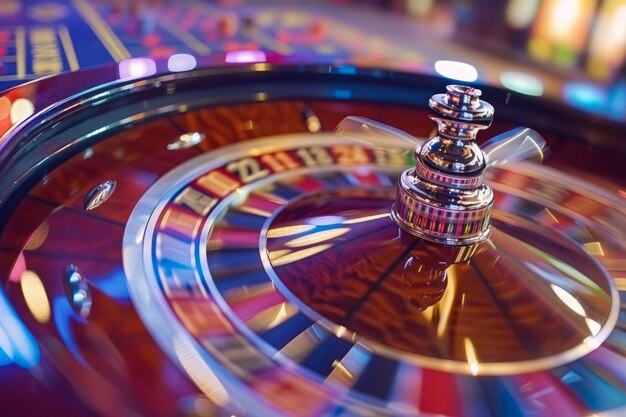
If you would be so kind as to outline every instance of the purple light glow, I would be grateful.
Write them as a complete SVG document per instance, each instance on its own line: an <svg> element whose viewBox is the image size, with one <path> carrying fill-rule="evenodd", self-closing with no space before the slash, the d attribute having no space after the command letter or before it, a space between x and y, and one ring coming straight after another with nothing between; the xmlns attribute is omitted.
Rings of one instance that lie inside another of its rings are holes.
<svg viewBox="0 0 626 417"><path fill-rule="evenodd" d="M244 63L267 62L267 57L263 51L255 50L240 50L236 51L231 51L226 54L225 59L225 63Z"/></svg>
<svg viewBox="0 0 626 417"><path fill-rule="evenodd" d="M140 78L155 74L157 70L156 63L153 59L147 58L133 58L121 61L118 65L119 69L119 76L121 80Z"/></svg>

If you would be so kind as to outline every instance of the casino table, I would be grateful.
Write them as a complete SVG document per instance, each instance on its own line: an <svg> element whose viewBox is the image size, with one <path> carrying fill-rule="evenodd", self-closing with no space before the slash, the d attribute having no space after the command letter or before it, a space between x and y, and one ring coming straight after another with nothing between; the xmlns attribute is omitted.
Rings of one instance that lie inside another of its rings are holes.
<svg viewBox="0 0 626 417"><path fill-rule="evenodd" d="M200 2L65 1L5 1L0 6L0 202L0 416L391 416L452 417L621 416L626 414L626 156L620 77L607 83L576 70L561 71L463 42L444 32L444 19L420 26L402 14L381 11L398 3ZM535 83L506 83L501 73L531 74Z"/></svg>

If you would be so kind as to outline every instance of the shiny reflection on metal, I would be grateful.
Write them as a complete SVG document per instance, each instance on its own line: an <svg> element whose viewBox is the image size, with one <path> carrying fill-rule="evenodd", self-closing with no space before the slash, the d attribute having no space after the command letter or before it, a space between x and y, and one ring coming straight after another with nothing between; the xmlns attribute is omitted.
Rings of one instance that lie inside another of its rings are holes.
<svg viewBox="0 0 626 417"><path fill-rule="evenodd" d="M307 129L310 133L317 133L321 131L322 127L321 122L317 116L314 112L310 107L306 107L303 111L303 114L305 121Z"/></svg>
<svg viewBox="0 0 626 417"><path fill-rule="evenodd" d="M177 338L173 342L174 350L179 361L183 368L204 394L212 401L220 407L226 407L230 406L232 402L228 393L215 374L207 365L200 355L196 351L189 347L185 341Z"/></svg>
<svg viewBox="0 0 626 417"><path fill-rule="evenodd" d="M92 190L88 194L85 198L83 202L84 208L87 210L91 210L95 209L105 203L111 196L115 190L117 182L113 180L109 180L99 185Z"/></svg>
<svg viewBox="0 0 626 417"><path fill-rule="evenodd" d="M185 149L190 148L198 144L203 141L206 137L205 133L197 132L187 132L189 133L182 134L169 144L167 146L167 150L174 150Z"/></svg>
<svg viewBox="0 0 626 417"><path fill-rule="evenodd" d="M274 356L285 356L294 361L299 362L303 360L321 344L327 339L329 335L328 331L318 324L314 324L296 336L279 351Z"/></svg>
<svg viewBox="0 0 626 417"><path fill-rule="evenodd" d="M382 138L392 142L394 147L399 148L414 149L421 141L408 133L393 127L364 117L356 116L348 116L341 121L335 128L335 134L352 139L352 140L367 147L385 152L389 151L389 146L384 146L380 143Z"/></svg>
<svg viewBox="0 0 626 417"><path fill-rule="evenodd" d="M354 345L342 359L338 361L334 361L332 365L333 369L326 379L326 381L348 387L352 386L356 381L372 358L372 352L368 349L359 343Z"/></svg>
<svg viewBox="0 0 626 417"><path fill-rule="evenodd" d="M533 129L520 127L494 137L485 142L481 148L486 157L486 167L513 163L524 160L539 162L543 161L546 146L546 142L540 134Z"/></svg>
<svg viewBox="0 0 626 417"><path fill-rule="evenodd" d="M493 203L493 193L489 187L483 184L473 189L455 189L432 183L419 177L414 170L409 170L401 175L398 185L396 200L392 208L391 215L397 225L407 232L417 237L440 243L452 245L471 245L485 240L489 234L489 220Z"/></svg>
<svg viewBox="0 0 626 417"><path fill-rule="evenodd" d="M273 306L255 315L244 323L256 332L263 332L272 329L290 318L299 311L293 304L286 302Z"/></svg>
<svg viewBox="0 0 626 417"><path fill-rule="evenodd" d="M436 94L429 100L430 118L437 123L438 133L420 146L416 151L417 157L431 173L430 179L445 185L459 181L461 176L480 176L485 168L484 156L475 141L478 131L489 127L493 119L494 110L492 106L478 98L483 94L480 90L470 87L455 85L449 85L446 94ZM467 184L473 188L477 184Z"/></svg>
<svg viewBox="0 0 626 417"><path fill-rule="evenodd" d="M605 256L604 251L601 243L596 241L597 242L590 242L583 244L583 247L586 252L591 255L600 256Z"/></svg>
<svg viewBox="0 0 626 417"><path fill-rule="evenodd" d="M82 273L76 265L70 265L66 268L63 280L63 287L66 296L75 313L79 314L82 318L87 318L91 310L92 304L92 295L88 284Z"/></svg>
<svg viewBox="0 0 626 417"><path fill-rule="evenodd" d="M551 284L550 287L562 302L575 313L583 317L587 317L587 314L584 308L580 302L566 290L554 284Z"/></svg>
<svg viewBox="0 0 626 417"><path fill-rule="evenodd" d="M442 261L433 262L433 259L421 259L421 257L411 256L405 263L402 274L403 281L405 285L407 303L415 307L417 311L423 311L439 303L444 296L447 285L447 275L448 263ZM431 258L436 259L438 254L434 254Z"/></svg>
<svg viewBox="0 0 626 417"><path fill-rule="evenodd" d="M490 126L494 112L493 107L480 99L481 91L471 87L456 85L448 85L446 94L436 94L429 100L430 118L437 123L437 134L416 148L416 168L405 171L399 179L396 199L390 215L401 229L417 237L449 245L471 245L485 240L489 235L489 221L493 204L493 192L483 181L484 170L491 165L514 162L530 158L542 159L545 142L537 132L526 128L518 128L495 137L481 150L475 142L477 132ZM372 141L382 132L394 135L406 141L408 133L393 131L377 126L373 129L361 127L352 131L363 132L363 140ZM365 127L370 122L365 120L360 123ZM370 131L377 132L373 136Z"/></svg>
<svg viewBox="0 0 626 417"><path fill-rule="evenodd" d="M476 134L479 129L483 129L489 126L493 120L494 108L488 103L480 99L482 91L473 87L461 85L447 85L445 94L436 94L431 97L429 101L429 108L435 113L430 117L437 122L440 117L445 129L451 130L463 128L466 134L454 132L453 138L461 138L474 139ZM455 119L461 121L468 122L471 124L455 125L450 123L450 119ZM439 132L440 134L443 126L439 126Z"/></svg>

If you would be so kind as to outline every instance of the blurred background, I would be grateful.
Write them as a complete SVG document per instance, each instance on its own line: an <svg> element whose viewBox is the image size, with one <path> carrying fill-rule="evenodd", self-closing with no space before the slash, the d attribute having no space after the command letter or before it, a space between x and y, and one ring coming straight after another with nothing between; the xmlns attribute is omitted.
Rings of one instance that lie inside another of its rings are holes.
<svg viewBox="0 0 626 417"><path fill-rule="evenodd" d="M46 75L114 62L120 64L120 78L148 76L157 69L151 60L167 60L170 71L189 70L207 59L211 63L280 62L288 61L341 62L425 73L466 82L499 86L520 93L562 102L600 116L622 121L626 118L626 0L330 0L326 1L158 0L1 0L0 5L0 90Z"/></svg>
<svg viewBox="0 0 626 417"><path fill-rule="evenodd" d="M625 76L626 40L626 0L511 0L491 1L485 0L465 1L407 0L403 1L392 1L389 7L414 19L421 24L435 25L439 31L460 42L500 54L522 58L541 66L565 71L570 74L575 71L580 71L599 81L610 81Z"/></svg>

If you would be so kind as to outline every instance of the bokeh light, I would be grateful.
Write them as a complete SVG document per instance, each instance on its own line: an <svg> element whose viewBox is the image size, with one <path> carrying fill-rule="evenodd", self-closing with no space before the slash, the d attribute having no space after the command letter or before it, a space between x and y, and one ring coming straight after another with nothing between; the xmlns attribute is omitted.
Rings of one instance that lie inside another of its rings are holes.
<svg viewBox="0 0 626 417"><path fill-rule="evenodd" d="M532 75L523 72L515 71L505 71L500 74L500 81L503 86L508 89L519 93L534 96L540 96L543 94L544 88L542 81L538 78Z"/></svg>
<svg viewBox="0 0 626 417"><path fill-rule="evenodd" d="M477 80L478 76L477 69L472 65L464 62L445 60L440 60L434 63L436 72L442 76L447 78L461 81L472 82Z"/></svg>
<svg viewBox="0 0 626 417"><path fill-rule="evenodd" d="M187 54L174 54L168 58L167 66L169 71L176 72L186 71L194 69L197 65L197 60L193 55Z"/></svg>
<svg viewBox="0 0 626 417"><path fill-rule="evenodd" d="M132 58L121 61L118 65L119 78L123 80L140 78L149 76L155 74L157 70L156 62L150 58Z"/></svg>

